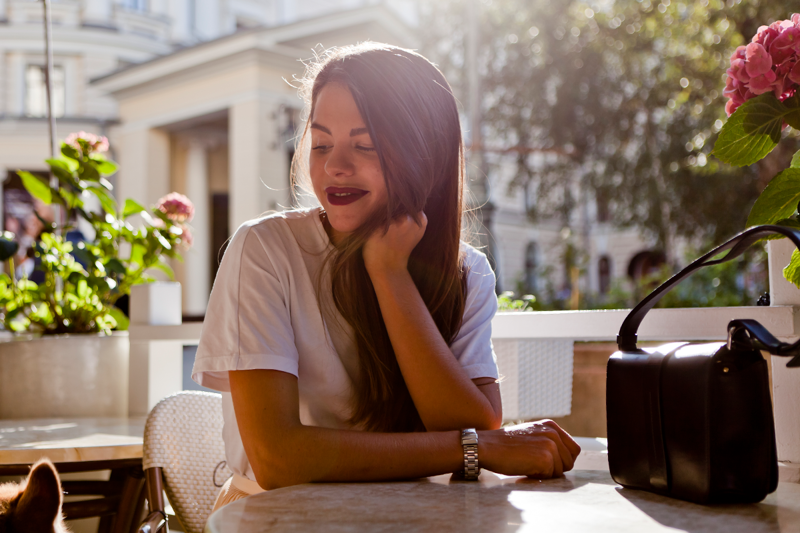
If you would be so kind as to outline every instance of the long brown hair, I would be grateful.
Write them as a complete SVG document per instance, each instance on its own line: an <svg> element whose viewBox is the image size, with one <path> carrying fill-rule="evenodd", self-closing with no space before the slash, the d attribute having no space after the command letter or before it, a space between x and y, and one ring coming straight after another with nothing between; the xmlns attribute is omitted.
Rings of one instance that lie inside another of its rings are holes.
<svg viewBox="0 0 800 533"><path fill-rule="evenodd" d="M398 215L425 212L428 222L425 234L410 256L409 271L438 329L449 345L460 328L465 305L466 273L460 251L461 220L463 211L464 151L456 102L449 85L440 71L424 57L409 50L376 43L364 43L354 46L329 50L309 66L301 88L310 118L320 91L328 83L339 83L350 90L379 157L388 193L386 209L372 214L368 221L337 244L326 259L335 306L353 330L358 352L361 378L355 385L354 409L351 421L373 431L407 432L424 429L397 362L372 283L364 265L361 252L363 244L374 230L387 227ZM293 179L307 175L309 124L308 119L293 161Z"/></svg>

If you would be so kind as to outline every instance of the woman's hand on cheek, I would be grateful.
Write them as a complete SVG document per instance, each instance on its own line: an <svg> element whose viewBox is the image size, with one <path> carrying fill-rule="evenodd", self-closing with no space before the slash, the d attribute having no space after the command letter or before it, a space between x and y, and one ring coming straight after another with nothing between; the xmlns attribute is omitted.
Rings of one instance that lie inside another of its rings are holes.
<svg viewBox="0 0 800 533"><path fill-rule="evenodd" d="M404 215L393 220L386 232L381 228L377 229L369 238L365 244L362 252L365 265L370 276L379 275L407 269L408 260L412 251L423 237L427 226L427 218L424 213L420 213L419 224L409 215Z"/></svg>

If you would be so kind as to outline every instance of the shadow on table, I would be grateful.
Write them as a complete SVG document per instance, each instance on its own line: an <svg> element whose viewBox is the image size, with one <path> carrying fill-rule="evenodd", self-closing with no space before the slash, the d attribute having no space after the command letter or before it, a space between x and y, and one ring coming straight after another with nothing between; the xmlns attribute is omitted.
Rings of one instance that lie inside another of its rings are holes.
<svg viewBox="0 0 800 533"><path fill-rule="evenodd" d="M755 504L731 504L701 505L661 496L648 492L618 487L619 494L651 518L665 526L689 533L699 533L718 530L720 517L725 516L730 524L734 523L731 519L735 517L735 528L726 528L726 533L746 533L781 532L780 523L800 523L800 514L787 509L780 509L768 500Z"/></svg>

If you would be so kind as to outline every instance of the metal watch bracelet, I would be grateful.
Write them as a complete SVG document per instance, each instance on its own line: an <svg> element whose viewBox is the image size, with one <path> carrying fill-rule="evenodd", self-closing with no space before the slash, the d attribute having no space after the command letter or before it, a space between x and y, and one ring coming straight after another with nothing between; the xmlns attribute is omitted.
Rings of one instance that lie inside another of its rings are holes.
<svg viewBox="0 0 800 533"><path fill-rule="evenodd" d="M478 438L477 431L473 428L469 429L465 429L461 431L461 440L464 457L464 468L462 472L464 480L474 481L479 479L480 471L478 456Z"/></svg>

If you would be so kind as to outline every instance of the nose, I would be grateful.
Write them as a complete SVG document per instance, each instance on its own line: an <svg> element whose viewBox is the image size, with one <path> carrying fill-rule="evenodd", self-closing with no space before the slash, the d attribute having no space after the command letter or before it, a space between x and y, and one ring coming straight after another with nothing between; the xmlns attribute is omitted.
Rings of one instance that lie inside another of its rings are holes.
<svg viewBox="0 0 800 533"><path fill-rule="evenodd" d="M355 169L350 152L347 147L338 147L334 146L331 151L330 154L325 163L325 170L327 174L333 177L342 176L349 176L353 174Z"/></svg>

